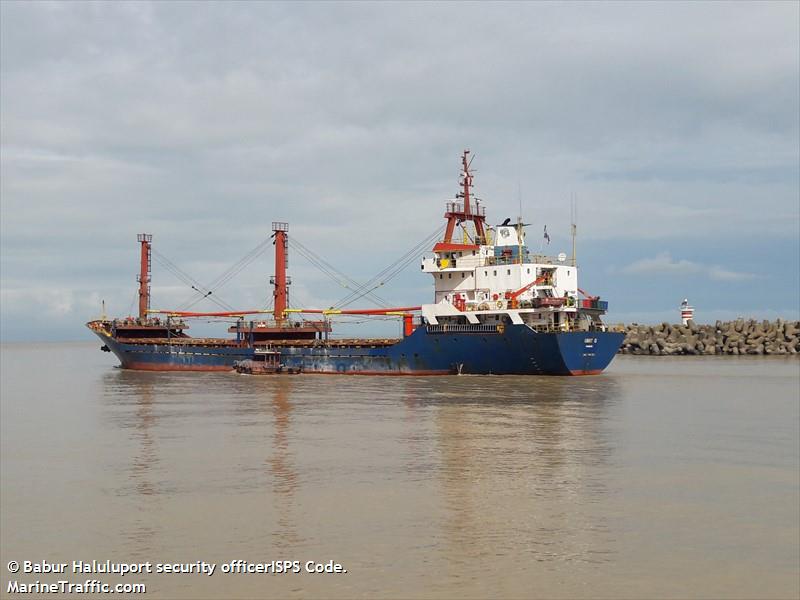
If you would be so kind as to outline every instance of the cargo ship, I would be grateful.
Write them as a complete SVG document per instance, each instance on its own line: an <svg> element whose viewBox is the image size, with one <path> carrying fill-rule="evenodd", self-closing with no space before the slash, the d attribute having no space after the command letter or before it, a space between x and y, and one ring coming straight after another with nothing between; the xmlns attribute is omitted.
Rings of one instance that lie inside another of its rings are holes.
<svg viewBox="0 0 800 600"><path fill-rule="evenodd" d="M273 372L381 375L446 375L453 374L586 375L600 373L608 366L622 344L624 333L608 331L602 320L609 304L578 288L578 269L575 253L575 223L572 227L573 255L548 256L530 249L526 242L526 224L505 219L500 225L488 226L483 202L474 197L470 150L463 151L459 190L454 199L446 202L443 235L421 259L420 271L433 278L433 301L419 306L383 307L373 309L295 308L289 306L288 247L288 223L272 223L276 275L271 278L273 309L202 312L150 309L152 234L139 234L140 264L137 317L111 319L104 316L86 324L103 342L101 349L112 352L126 369L185 371L231 371L269 356L271 367L259 370ZM402 323L402 336L395 338L336 338L331 322L339 315L397 317ZM228 337L212 338L192 337L187 331L192 318L229 320Z"/></svg>

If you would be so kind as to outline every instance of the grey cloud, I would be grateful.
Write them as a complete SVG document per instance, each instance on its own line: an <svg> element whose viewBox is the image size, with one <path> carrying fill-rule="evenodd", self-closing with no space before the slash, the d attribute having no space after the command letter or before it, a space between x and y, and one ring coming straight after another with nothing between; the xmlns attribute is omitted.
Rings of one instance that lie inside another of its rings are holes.
<svg viewBox="0 0 800 600"><path fill-rule="evenodd" d="M744 281L753 279L757 276L752 273L732 271L716 265L706 265L684 259L674 260L669 252L662 252L652 258L646 258L638 260L621 269L622 273L635 274L669 274L675 276L704 275L713 280L722 281Z"/></svg>
<svg viewBox="0 0 800 600"><path fill-rule="evenodd" d="M4 288L36 290L43 281L84 290L128 286L135 232L153 231L160 248L192 273L221 270L268 234L271 220L290 220L293 234L353 274L384 265L439 224L443 200L455 193L459 150L468 145L476 152L477 190L494 218L516 214L518 185L528 213L562 239L568 229L566 200L573 191L580 199L582 239L647 239L689 236L727 240L751 229L779 237L798 235L798 7L797 3L399 4L373 3L1 3L0 57L0 200ZM328 298L334 293L320 286L315 293ZM716 259L723 271L736 269Z"/></svg>

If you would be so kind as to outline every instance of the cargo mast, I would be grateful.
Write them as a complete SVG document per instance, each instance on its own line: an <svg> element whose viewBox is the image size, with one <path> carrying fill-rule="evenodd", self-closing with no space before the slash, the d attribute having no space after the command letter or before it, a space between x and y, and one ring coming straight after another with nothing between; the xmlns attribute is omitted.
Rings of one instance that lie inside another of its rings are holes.
<svg viewBox="0 0 800 600"><path fill-rule="evenodd" d="M445 215L447 223L443 244L451 244L455 228L461 222L470 221L474 223L476 235L475 244L485 244L485 237L484 224L485 214L477 203L473 212L470 202L470 193L473 177L470 167L471 161L468 160L469 150L464 150L462 157L462 171L461 176L462 191L457 194L456 199L463 199L463 205L456 202L448 203Z"/></svg>
<svg viewBox="0 0 800 600"><path fill-rule="evenodd" d="M138 313L139 319L146 319L148 315L148 311L150 307L151 256L151 250L152 234L141 233L137 235L137 241L141 244L140 263L140 273L137 278L139 285L139 292Z"/></svg>
<svg viewBox="0 0 800 600"><path fill-rule="evenodd" d="M270 283L274 286L273 294L274 298L274 317L276 321L280 323L284 321L286 317L285 311L288 307L288 285L292 282L287 278L286 271L288 264L288 223L282 222L273 222L272 226L275 248L275 274L271 279Z"/></svg>

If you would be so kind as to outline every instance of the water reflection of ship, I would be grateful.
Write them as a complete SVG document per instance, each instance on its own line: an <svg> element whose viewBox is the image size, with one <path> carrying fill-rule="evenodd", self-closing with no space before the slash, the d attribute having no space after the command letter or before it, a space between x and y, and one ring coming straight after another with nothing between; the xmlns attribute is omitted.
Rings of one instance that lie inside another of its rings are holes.
<svg viewBox="0 0 800 600"><path fill-rule="evenodd" d="M153 541L158 531L154 517L160 509L160 500L158 496L158 486L154 479L154 473L160 460L157 445L153 431L157 425L154 395L154 386L151 374L139 373L122 370L115 370L104 377L104 387L109 398L117 408L123 411L117 422L118 428L129 431L129 436L135 448L131 456L127 480L118 493L123 496L134 496L133 522L128 530L121 534L132 543L129 547L132 558L146 558L153 555Z"/></svg>
<svg viewBox="0 0 800 600"><path fill-rule="evenodd" d="M603 428L609 403L616 393L616 380L604 376L588 382L573 379L537 378L505 378L501 387L486 380L491 399L482 402L474 381L458 383L464 390L452 390L452 397L437 401L438 442L442 459L440 479L446 504L443 533L454 564L511 557L522 566L533 561L607 562L614 547L607 533L607 519L599 508L608 494L603 468L613 451L613 442ZM508 514L523 515L511 523Z"/></svg>
<svg viewBox="0 0 800 600"><path fill-rule="evenodd" d="M129 550L138 557L152 556L159 532L158 515L174 495L172 486L165 496L164 480L160 479L159 464L161 460L159 449L159 388L164 389L165 383L161 374L123 370L115 370L104 375L104 386L113 427L122 442L126 436L132 448L124 454L124 468L113 465L115 472L127 472L115 494L131 503L130 520L119 524L122 537L130 541ZM263 440L268 438L261 433L256 436L255 443L262 462L258 468L262 475L248 478L253 490L261 494L266 492L273 501L273 518L265 518L264 528L272 533L276 549L289 549L301 541L297 532L296 499L298 480L291 443L291 417L293 410L291 398L291 381L286 377L262 378L255 387L250 379L245 387L238 389L236 380L219 382L227 387L233 385L236 400L232 406L234 413L247 420L247 424L266 426L272 435L268 450L262 449ZM187 483L193 487L197 482L193 480ZM246 470L248 465L239 465Z"/></svg>
<svg viewBox="0 0 800 600"><path fill-rule="evenodd" d="M294 462L295 458L292 446L292 414L294 410L292 399L293 382L286 376L242 378L237 377L225 383L234 396L233 410L240 420L240 426L256 427L256 433L252 443L258 446L257 455L263 457L258 463L250 460L240 465L241 469L252 472L246 479L248 488L259 495L263 495L271 501L272 511L266 510L253 518L259 518L259 525L272 536L272 547L278 550L290 550L302 541L298 533L298 521L296 510L299 477ZM265 448L265 440L271 440Z"/></svg>
<svg viewBox="0 0 800 600"><path fill-rule="evenodd" d="M298 477L294 466L290 443L291 415L293 408L290 398L292 383L290 378L284 377L272 378L272 410L273 422L272 453L267 463L272 483L272 496L277 517L276 522L277 527L272 531L276 550L292 550L300 541L297 531L297 519L295 513L295 500L298 484Z"/></svg>
<svg viewBox="0 0 800 600"><path fill-rule="evenodd" d="M266 377L244 377L234 376L221 382L221 393L229 394L233 401L227 406L237 418L237 431L242 435L249 431L253 436L249 439L240 438L242 453L236 468L244 474L237 482L237 489L260 496L259 506L264 509L253 513L248 535L271 535L275 550L290 550L303 541L298 533L297 500L299 478L295 464L295 452L292 447L292 414L294 410L292 399L293 383L290 378L282 376ZM264 501L271 503L271 509Z"/></svg>

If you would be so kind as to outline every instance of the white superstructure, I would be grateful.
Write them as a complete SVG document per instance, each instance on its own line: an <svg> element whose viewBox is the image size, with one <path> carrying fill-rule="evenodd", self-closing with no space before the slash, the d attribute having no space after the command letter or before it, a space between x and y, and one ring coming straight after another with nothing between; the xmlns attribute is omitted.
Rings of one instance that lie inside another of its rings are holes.
<svg viewBox="0 0 800 600"><path fill-rule="evenodd" d="M422 305L422 315L430 325L461 324L497 324L501 322L529 326L537 329L584 330L602 328L600 316L607 306L596 297L579 298L578 272L574 257L569 259L563 253L555 257L531 253L525 242L525 223L509 224L509 219L495 227L486 227L484 208L478 205L471 207L469 201L472 177L466 150L462 159L462 191L456 199L464 202L448 202L445 217L449 220L444 240L435 245L432 252L421 259L421 269L431 274L434 281L434 303ZM453 241L456 225L463 230L463 243ZM472 222L471 231L464 226Z"/></svg>

